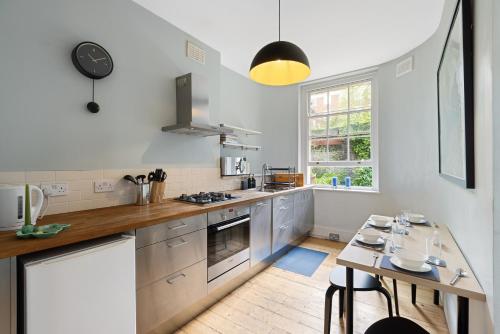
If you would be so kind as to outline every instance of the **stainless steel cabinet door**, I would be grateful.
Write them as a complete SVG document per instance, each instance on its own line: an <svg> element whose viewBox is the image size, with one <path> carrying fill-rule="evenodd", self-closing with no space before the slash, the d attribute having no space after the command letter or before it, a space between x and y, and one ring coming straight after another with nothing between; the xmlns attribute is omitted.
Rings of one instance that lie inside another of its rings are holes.
<svg viewBox="0 0 500 334"><path fill-rule="evenodd" d="M314 196L312 188L311 190L306 190L306 195L305 216L305 221L306 233L307 233L311 232L314 227Z"/></svg>
<svg viewBox="0 0 500 334"><path fill-rule="evenodd" d="M272 205L271 200L257 202L257 203L251 206L250 244L250 262L251 266L256 265L267 257L271 255L272 233Z"/></svg>
<svg viewBox="0 0 500 334"><path fill-rule="evenodd" d="M272 254L280 250L293 240L293 236L294 214L294 201L293 194L286 196L280 196L273 198L273 235Z"/></svg>
<svg viewBox="0 0 500 334"><path fill-rule="evenodd" d="M154 283L137 290L137 333L142 334L151 333L175 315L207 295L207 261L204 260L200 262L180 271L159 280Z"/></svg>
<svg viewBox="0 0 500 334"><path fill-rule="evenodd" d="M140 248L173 238L199 230L207 228L207 213L195 216L169 221L165 223L139 229L136 230L136 249Z"/></svg>
<svg viewBox="0 0 500 334"><path fill-rule="evenodd" d="M313 190L304 190L306 191L297 192L295 197L294 212L294 239L304 236L312 230L314 222L314 211Z"/></svg>
<svg viewBox="0 0 500 334"><path fill-rule="evenodd" d="M137 288L140 288L157 280L200 261L207 257L207 233L206 228L198 231L141 248L136 250L136 272L137 270L136 280Z"/></svg>
<svg viewBox="0 0 500 334"><path fill-rule="evenodd" d="M11 294L13 290L11 279L11 258L0 259L0 333L11 333L11 304L12 306ZM14 293L12 297L15 297Z"/></svg>

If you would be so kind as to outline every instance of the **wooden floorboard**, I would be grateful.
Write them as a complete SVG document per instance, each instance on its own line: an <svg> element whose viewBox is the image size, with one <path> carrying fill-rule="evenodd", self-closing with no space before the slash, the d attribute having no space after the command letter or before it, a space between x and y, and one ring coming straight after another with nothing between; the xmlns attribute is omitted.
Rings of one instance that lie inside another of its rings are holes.
<svg viewBox="0 0 500 334"><path fill-rule="evenodd" d="M271 266L251 279L219 302L180 329L177 334L223 333L283 334L323 333L323 323L324 294L329 285L328 276L335 264L335 258L346 244L315 238L308 238L300 246L324 252L329 254L311 277L301 275ZM433 304L433 291L422 287L417 289L417 304L412 306L410 284L398 281L398 288L401 316L411 319L419 324L431 333L449 333L442 308ZM355 296L354 332L362 334L371 323L388 316L386 300L382 295L376 292L357 292ZM344 333L343 320L338 318L338 297L335 293L332 310L332 333ZM384 286L392 293L392 280L384 278Z"/></svg>

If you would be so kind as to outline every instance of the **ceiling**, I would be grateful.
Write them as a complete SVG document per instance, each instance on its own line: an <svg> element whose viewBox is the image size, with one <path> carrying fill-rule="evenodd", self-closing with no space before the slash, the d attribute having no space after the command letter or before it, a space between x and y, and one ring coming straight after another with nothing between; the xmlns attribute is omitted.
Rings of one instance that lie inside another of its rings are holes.
<svg viewBox="0 0 500 334"><path fill-rule="evenodd" d="M312 1L295 0L282 0L281 5L281 39L293 42L302 48L308 56L312 71L308 80L325 77L380 64L398 57L421 44L433 34L439 25L443 8L444 0L319 0ZM247 77L250 64L254 56L260 48L278 38L278 0L212 0L208 1L196 0L134 0L135 2L219 51L223 65Z"/></svg>

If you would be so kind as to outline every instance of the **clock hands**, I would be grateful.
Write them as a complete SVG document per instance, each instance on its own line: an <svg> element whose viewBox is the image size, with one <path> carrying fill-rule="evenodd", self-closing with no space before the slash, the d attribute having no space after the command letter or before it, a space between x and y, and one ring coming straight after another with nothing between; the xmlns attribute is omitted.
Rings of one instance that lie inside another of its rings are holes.
<svg viewBox="0 0 500 334"><path fill-rule="evenodd" d="M88 55L91 59L93 62L97 63L96 59L91 56L89 52Z"/></svg>
<svg viewBox="0 0 500 334"><path fill-rule="evenodd" d="M96 62L107 59L108 58L105 57L101 58L95 59L92 61Z"/></svg>

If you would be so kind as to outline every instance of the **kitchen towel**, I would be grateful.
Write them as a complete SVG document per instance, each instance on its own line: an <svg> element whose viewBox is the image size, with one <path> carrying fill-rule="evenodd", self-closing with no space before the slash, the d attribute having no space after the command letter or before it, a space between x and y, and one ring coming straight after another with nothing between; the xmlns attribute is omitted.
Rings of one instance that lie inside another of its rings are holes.
<svg viewBox="0 0 500 334"><path fill-rule="evenodd" d="M381 268L398 272L403 273L417 277L431 280L435 281L440 282L440 277L438 269L434 266L431 265L432 269L431 271L423 273L410 271L402 269L393 265L390 261L391 256L384 255L381 262L380 267Z"/></svg>
<svg viewBox="0 0 500 334"><path fill-rule="evenodd" d="M291 250L274 264L274 267L289 271L306 276L311 277L323 261L328 255L328 253L318 251L301 247L296 247Z"/></svg>

